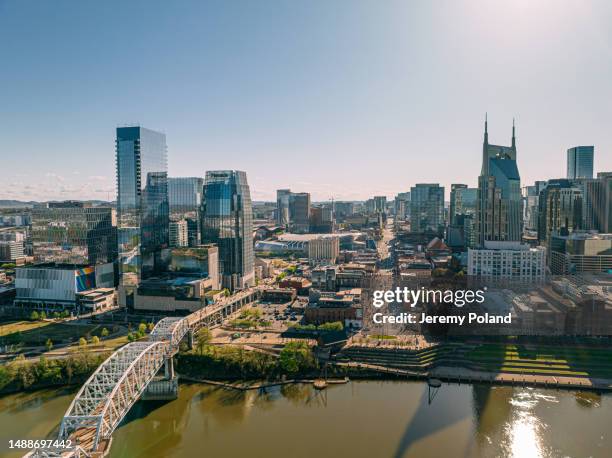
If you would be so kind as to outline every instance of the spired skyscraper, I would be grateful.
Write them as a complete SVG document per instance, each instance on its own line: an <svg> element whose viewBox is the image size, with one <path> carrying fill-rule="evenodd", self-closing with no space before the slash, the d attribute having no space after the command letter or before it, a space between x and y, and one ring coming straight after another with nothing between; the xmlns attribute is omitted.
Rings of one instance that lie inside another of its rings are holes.
<svg viewBox="0 0 612 458"><path fill-rule="evenodd" d="M222 286L233 291L251 286L255 284L254 269L252 210L250 192L245 171L206 171L202 201L201 220L202 242L217 244L219 252L219 269L222 280Z"/></svg>
<svg viewBox="0 0 612 458"><path fill-rule="evenodd" d="M485 127L482 158L482 167L478 185L476 216L476 225L477 243L479 247L484 247L485 241L521 241L522 231L522 218L520 177L516 160L517 155L514 120L513 122L511 146L502 146L489 144L487 119L485 117Z"/></svg>
<svg viewBox="0 0 612 458"><path fill-rule="evenodd" d="M136 286L141 280L165 269L162 259L162 250L169 246L169 214L167 180L167 153L166 138L164 134L138 126L117 128L116 135L117 205L118 261L120 286L129 287ZM128 306L130 292L124 290Z"/></svg>

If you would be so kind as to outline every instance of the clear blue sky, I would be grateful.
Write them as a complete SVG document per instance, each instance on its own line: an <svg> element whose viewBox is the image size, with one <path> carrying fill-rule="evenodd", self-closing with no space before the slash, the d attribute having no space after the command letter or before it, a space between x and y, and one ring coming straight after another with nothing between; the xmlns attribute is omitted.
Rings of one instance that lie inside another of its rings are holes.
<svg viewBox="0 0 612 458"><path fill-rule="evenodd" d="M612 2L564 1L310 1L56 1L0 0L0 199L114 198L114 128L134 122L167 133L171 176L203 176L206 170L232 168L246 170L254 200L272 199L278 187L311 192L314 199L363 199L375 194L394 195L419 182L464 183L475 186L480 167L484 112L489 111L490 142L509 145L513 115L517 120L518 162L523 184L565 175L565 150L574 145L595 144L595 171L612 171Z"/></svg>

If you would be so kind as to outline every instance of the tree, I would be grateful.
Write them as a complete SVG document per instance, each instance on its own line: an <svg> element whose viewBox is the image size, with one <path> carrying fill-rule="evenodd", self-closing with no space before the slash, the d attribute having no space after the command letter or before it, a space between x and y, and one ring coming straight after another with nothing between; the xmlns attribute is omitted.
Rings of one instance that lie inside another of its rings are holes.
<svg viewBox="0 0 612 458"><path fill-rule="evenodd" d="M327 323L324 323L318 326L319 331L320 330L327 331L342 331L344 328L343 323L339 321L335 322Z"/></svg>
<svg viewBox="0 0 612 458"><path fill-rule="evenodd" d="M47 351L51 351L53 347L53 343L51 339L47 339L45 346L46 344L46 347Z"/></svg>
<svg viewBox="0 0 612 458"><path fill-rule="evenodd" d="M143 337L145 334L147 327L148 326L144 323L140 323L138 327L138 335L139 337Z"/></svg>
<svg viewBox="0 0 612 458"><path fill-rule="evenodd" d="M39 316L40 320L45 320L47 317L45 312L43 311L41 311Z"/></svg>
<svg viewBox="0 0 612 458"><path fill-rule="evenodd" d="M55 311L52 316L54 320L55 319L59 319L61 315L60 314L59 312Z"/></svg>
<svg viewBox="0 0 612 458"><path fill-rule="evenodd" d="M87 344L87 340L83 337L81 337L78 342L78 344L80 348L84 348Z"/></svg>
<svg viewBox="0 0 612 458"><path fill-rule="evenodd" d="M39 320L39 315L37 311L33 311L30 316L30 320L35 321Z"/></svg>
<svg viewBox="0 0 612 458"><path fill-rule="evenodd" d="M147 329L149 333L152 332L155 326L156 325L152 322L149 322L147 325Z"/></svg>
<svg viewBox="0 0 612 458"><path fill-rule="evenodd" d="M281 369L282 369L290 374L294 374L309 369L314 368L315 365L314 358L311 351L306 342L300 341L288 342L282 350L281 349L279 360Z"/></svg>
<svg viewBox="0 0 612 458"><path fill-rule="evenodd" d="M98 336L93 336L91 341L92 341L93 346L94 345L98 345L100 342L100 340Z"/></svg>
<svg viewBox="0 0 612 458"><path fill-rule="evenodd" d="M197 334L197 347L200 354L201 355L203 354L204 350L209 344L212 339L212 335L209 329L207 328L202 328Z"/></svg>
<svg viewBox="0 0 612 458"><path fill-rule="evenodd" d="M127 338L129 342L134 342L136 339L135 335L131 332L130 331L127 335Z"/></svg>
<svg viewBox="0 0 612 458"><path fill-rule="evenodd" d="M107 328L103 328L101 331L101 336L102 338L106 338L109 334L109 332Z"/></svg>

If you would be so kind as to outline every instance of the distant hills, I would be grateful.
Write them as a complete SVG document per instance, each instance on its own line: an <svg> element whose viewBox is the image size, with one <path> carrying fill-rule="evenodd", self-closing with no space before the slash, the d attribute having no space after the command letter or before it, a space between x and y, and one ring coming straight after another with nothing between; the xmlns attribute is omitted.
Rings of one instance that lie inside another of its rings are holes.
<svg viewBox="0 0 612 458"><path fill-rule="evenodd" d="M56 200L42 202L36 201L30 201L8 200L0 200L0 208L32 208L34 205L49 202L61 202ZM115 206L115 201L111 202L100 200L85 200L84 203L90 204L94 206L106 205Z"/></svg>

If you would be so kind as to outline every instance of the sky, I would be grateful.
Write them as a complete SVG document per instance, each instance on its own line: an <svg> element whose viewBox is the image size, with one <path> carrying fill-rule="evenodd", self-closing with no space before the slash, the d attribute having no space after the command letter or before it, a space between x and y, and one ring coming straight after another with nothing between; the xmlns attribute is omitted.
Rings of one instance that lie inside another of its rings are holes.
<svg viewBox="0 0 612 458"><path fill-rule="evenodd" d="M253 200L273 200L278 187L311 193L313 200L360 200L376 195L394 196L417 183L441 183L448 194L451 182L476 186L481 164L484 115L488 111L490 143L510 145L512 118L516 118L518 162L522 185L566 175L566 149L578 145L595 145L595 171L612 171L612 2L547 0L482 1L236 0L158 1L0 0L0 200L115 199L114 128L136 124L167 133L169 176L204 176L206 170L239 169L247 172Z"/></svg>

